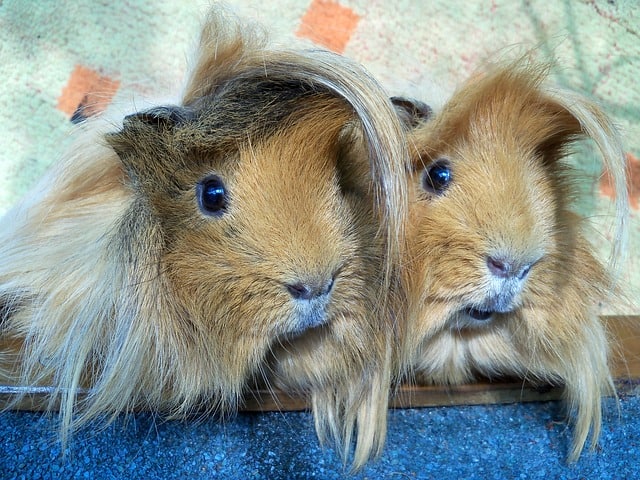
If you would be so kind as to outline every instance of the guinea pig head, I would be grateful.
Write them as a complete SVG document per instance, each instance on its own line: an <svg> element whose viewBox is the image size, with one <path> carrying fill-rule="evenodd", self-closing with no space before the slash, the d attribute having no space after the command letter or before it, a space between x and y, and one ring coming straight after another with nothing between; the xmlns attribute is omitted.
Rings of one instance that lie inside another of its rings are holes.
<svg viewBox="0 0 640 480"><path fill-rule="evenodd" d="M570 189L565 179L567 173L560 163L565 143L580 133L580 124L573 116L532 89L527 78L511 78L507 72L502 78L484 78L470 84L456 95L439 116L417 128L410 136L410 142L415 148L412 182L412 204L409 239L411 280L429 303L434 303L439 307L438 321L426 328L483 328L504 314L515 312L537 296L548 298L551 291L534 289L535 284L549 285L548 275L557 269L548 267L562 254L562 243L572 243L577 231L565 210Z"/></svg>

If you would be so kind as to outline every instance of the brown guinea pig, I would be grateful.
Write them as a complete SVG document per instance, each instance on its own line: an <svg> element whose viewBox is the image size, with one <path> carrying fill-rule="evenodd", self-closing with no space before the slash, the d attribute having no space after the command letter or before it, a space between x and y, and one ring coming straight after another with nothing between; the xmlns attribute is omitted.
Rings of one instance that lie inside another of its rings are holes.
<svg viewBox="0 0 640 480"><path fill-rule="evenodd" d="M212 12L203 29L198 56L180 104L160 106L127 116L116 132L89 122L69 155L3 219L0 230L1 375L5 381L27 385L51 385L50 406L60 403L63 437L74 427L104 413L111 415L143 408L180 416L202 407L227 413L238 405L250 378L266 370L266 357L285 343L301 353L267 380L300 388L312 398L320 438L331 436L345 455L349 452L354 427L358 432L354 462L356 467L378 451L383 440L389 383L389 337L395 328L385 310L383 288L392 281L386 264L398 261L398 230L407 196L400 171L393 171L407 157L399 122L385 93L358 65L330 52L269 50L263 37L228 15ZM351 155L355 147L369 155Z"/></svg>
<svg viewBox="0 0 640 480"><path fill-rule="evenodd" d="M599 318L599 304L615 297L614 267L601 264L584 235L584 220L571 211L576 176L565 158L574 142L584 137L594 140L609 171L615 176L618 195L614 258L624 250L625 220L627 214L624 158L619 137L609 120L597 106L572 92L555 90L543 84L549 68L523 60L493 67L466 82L440 111L408 131L413 166L410 176L409 222L406 227L407 252L402 264L409 312L402 355L405 374L423 384L458 384L481 378L515 377L541 384L564 384L567 407L575 417L574 442L568 458L576 460L591 429L594 446L601 427L601 396L615 393L608 363L610 347L606 330Z"/></svg>

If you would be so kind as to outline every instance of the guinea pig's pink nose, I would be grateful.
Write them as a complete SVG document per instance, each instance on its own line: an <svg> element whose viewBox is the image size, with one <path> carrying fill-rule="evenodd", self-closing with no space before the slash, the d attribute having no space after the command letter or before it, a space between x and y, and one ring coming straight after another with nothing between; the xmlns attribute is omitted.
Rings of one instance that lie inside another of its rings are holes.
<svg viewBox="0 0 640 480"><path fill-rule="evenodd" d="M492 275L501 278L515 278L522 280L527 276L532 266L532 263L524 263L507 257L487 256L487 265Z"/></svg>
<svg viewBox="0 0 640 480"><path fill-rule="evenodd" d="M310 300L324 296L329 294L333 287L334 281L332 277L328 280L315 280L299 281L286 284L286 288L294 299L299 300Z"/></svg>

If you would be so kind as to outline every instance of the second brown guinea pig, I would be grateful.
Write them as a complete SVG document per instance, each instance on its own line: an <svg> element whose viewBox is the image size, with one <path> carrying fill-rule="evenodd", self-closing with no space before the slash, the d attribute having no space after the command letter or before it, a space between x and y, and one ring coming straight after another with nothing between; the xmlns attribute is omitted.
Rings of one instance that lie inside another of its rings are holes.
<svg viewBox="0 0 640 480"><path fill-rule="evenodd" d="M399 123L383 90L357 65L327 51L270 51L261 35L233 17L214 10L205 23L195 64L181 101L175 105L162 105L126 116L120 129L88 121L70 153L3 219L0 229L0 292L1 334L0 379L16 384L52 386L49 407L60 404L63 437L76 426L101 415L111 416L143 408L178 417L203 408L221 412L233 411L241 402L250 378L264 373L267 381L310 395L320 438L333 438L346 458L356 428L355 467L380 450L383 441L389 385L389 337L395 329L385 311L383 288L391 282L387 265L398 260L398 229L406 200L402 177L392 170L406 156ZM284 345L296 355L275 361L268 375L267 357ZM355 147L368 155L350 155Z"/></svg>
<svg viewBox="0 0 640 480"><path fill-rule="evenodd" d="M576 461L591 430L594 446L601 428L601 396L615 393L609 366L610 342L599 316L599 305L616 298L615 266L602 264L584 235L585 221L572 211L575 175L565 158L576 141L588 137L596 143L604 163L616 180L617 204L614 260L623 252L627 211L624 157L619 136L606 115L596 105L577 94L547 87L548 66L523 60L489 67L459 88L443 108L407 132L414 165L409 176L410 200L406 255L403 264L408 308L408 324L402 353L404 374L424 384L459 384L482 378L516 377L537 384L564 385L567 407L574 420L574 441L568 459Z"/></svg>

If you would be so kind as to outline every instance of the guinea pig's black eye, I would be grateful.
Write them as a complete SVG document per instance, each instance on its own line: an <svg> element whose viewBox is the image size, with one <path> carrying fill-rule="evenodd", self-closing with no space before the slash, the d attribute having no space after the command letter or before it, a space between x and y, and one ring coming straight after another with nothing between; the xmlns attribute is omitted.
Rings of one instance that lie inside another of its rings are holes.
<svg viewBox="0 0 640 480"><path fill-rule="evenodd" d="M226 210L228 202L228 196L226 188L221 178L217 176L210 176L202 180L197 186L197 193L199 205L202 212L208 215L219 216L223 214Z"/></svg>
<svg viewBox="0 0 640 480"><path fill-rule="evenodd" d="M449 186L453 178L449 161L445 159L439 159L434 162L425 168L422 179L423 188L427 191L438 195L442 194Z"/></svg>

